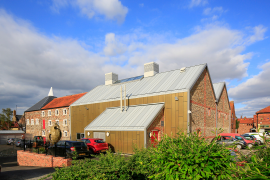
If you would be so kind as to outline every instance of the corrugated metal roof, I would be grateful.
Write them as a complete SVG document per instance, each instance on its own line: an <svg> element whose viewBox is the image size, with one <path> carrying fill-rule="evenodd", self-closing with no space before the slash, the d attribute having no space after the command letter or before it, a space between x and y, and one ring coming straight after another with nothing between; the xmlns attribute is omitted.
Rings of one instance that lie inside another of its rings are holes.
<svg viewBox="0 0 270 180"><path fill-rule="evenodd" d="M55 98L57 97L54 96L48 96L44 98L34 105L25 111L25 112L34 111L40 110L40 109L50 102Z"/></svg>
<svg viewBox="0 0 270 180"><path fill-rule="evenodd" d="M100 85L93 89L84 96L76 101L70 106L75 106L79 105L97 103L102 102L120 100L120 86L124 84L126 87L126 92L130 99L141 97L159 95L186 91L192 88L194 84L205 68L206 68L207 64L195 65L197 66L186 67L185 72L180 72L180 69L175 70L166 72L159 73L154 76L143 78L141 80L128 82L119 84L105 85Z"/></svg>
<svg viewBox="0 0 270 180"><path fill-rule="evenodd" d="M0 130L0 134L19 134L26 133L24 131L20 130Z"/></svg>
<svg viewBox="0 0 270 180"><path fill-rule="evenodd" d="M130 106L127 111L120 112L120 108L119 107L115 108L108 108L84 129L85 131L89 130L114 131L144 131L151 123L156 117L161 110L163 109L164 105L164 103L158 103L156 104L150 104L142 105Z"/></svg>
<svg viewBox="0 0 270 180"><path fill-rule="evenodd" d="M222 93L222 91L225 85L225 82L220 82L218 83L214 83L213 86L216 97L216 99L218 102Z"/></svg>

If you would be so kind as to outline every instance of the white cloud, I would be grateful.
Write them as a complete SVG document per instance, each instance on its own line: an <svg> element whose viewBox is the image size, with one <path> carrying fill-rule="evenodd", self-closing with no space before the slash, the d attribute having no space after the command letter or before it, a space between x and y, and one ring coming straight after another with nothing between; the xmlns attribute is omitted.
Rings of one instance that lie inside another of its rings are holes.
<svg viewBox="0 0 270 180"><path fill-rule="evenodd" d="M209 2L206 0L191 0L190 4L189 5L190 8L201 5L205 5Z"/></svg>
<svg viewBox="0 0 270 180"><path fill-rule="evenodd" d="M74 6L79 8L81 13L91 19L95 16L102 15L104 15L107 19L111 20L115 20L119 23L120 23L124 22L126 15L128 12L128 8L122 5L122 3L118 0L75 0L71 1L61 0L53 0L52 8L54 11L59 12L59 9L66 6L69 3Z"/></svg>
<svg viewBox="0 0 270 180"><path fill-rule="evenodd" d="M126 46L123 44L117 41L116 37L115 39L115 34L113 33L109 33L107 34L106 34L105 38L105 42L106 46L104 47L104 51L105 55L110 56L120 55L124 53L126 50Z"/></svg>
<svg viewBox="0 0 270 180"><path fill-rule="evenodd" d="M203 14L206 15L211 15L216 13L219 14L223 14L221 13L225 12L222 7L216 7L212 8L208 8L204 9Z"/></svg>
<svg viewBox="0 0 270 180"><path fill-rule="evenodd" d="M267 28L262 25L258 25L260 26L257 26L253 28L252 27L252 32L253 30L254 35L250 36L247 41L248 44L254 43L254 42L262 40L265 38L264 35L267 30Z"/></svg>

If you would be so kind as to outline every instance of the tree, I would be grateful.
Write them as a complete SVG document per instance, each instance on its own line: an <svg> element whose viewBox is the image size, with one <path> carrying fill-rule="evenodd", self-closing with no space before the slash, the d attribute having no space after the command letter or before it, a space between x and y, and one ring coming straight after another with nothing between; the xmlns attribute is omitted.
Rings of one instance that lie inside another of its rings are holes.
<svg viewBox="0 0 270 180"><path fill-rule="evenodd" d="M239 126L240 120L239 122L236 116L236 128L238 133L238 130Z"/></svg>
<svg viewBox="0 0 270 180"><path fill-rule="evenodd" d="M9 130L11 127L12 123L11 118L12 120L12 114L13 114L11 109L9 108L5 108L7 109L2 109L2 113L0 113L0 129L4 129Z"/></svg>

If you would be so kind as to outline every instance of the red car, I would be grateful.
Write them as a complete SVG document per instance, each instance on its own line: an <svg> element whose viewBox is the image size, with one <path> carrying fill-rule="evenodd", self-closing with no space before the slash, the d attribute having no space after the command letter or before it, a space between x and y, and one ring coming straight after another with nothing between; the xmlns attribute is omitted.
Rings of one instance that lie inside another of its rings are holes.
<svg viewBox="0 0 270 180"><path fill-rule="evenodd" d="M251 148L254 144L254 141L245 139L244 137L239 134L235 133L221 133L219 134L218 135L218 136L225 137L232 137L238 140L244 141L247 147Z"/></svg>
<svg viewBox="0 0 270 180"><path fill-rule="evenodd" d="M102 152L106 152L104 151L108 150L108 143L104 142L103 139L97 138L84 138L80 139L80 140L85 142L88 148L89 148L90 154L94 154Z"/></svg>

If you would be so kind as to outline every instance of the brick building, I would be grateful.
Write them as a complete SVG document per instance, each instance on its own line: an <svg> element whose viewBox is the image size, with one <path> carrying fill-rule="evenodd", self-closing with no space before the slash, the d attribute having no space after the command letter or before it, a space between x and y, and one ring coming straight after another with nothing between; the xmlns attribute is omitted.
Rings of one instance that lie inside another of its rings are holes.
<svg viewBox="0 0 270 180"><path fill-rule="evenodd" d="M42 134L42 124L41 120L42 118L40 109L46 105L50 102L55 98L57 97L53 96L53 89L51 88L47 97L44 98L34 105L25 111L24 114L25 122L26 126L26 132L27 134L31 134L32 137L37 136L41 136Z"/></svg>
<svg viewBox="0 0 270 180"><path fill-rule="evenodd" d="M237 120L239 121L239 125L238 132L240 134L244 134L250 132L251 132L251 130L254 126L254 118L248 118L246 117L242 118L242 116Z"/></svg>
<svg viewBox="0 0 270 180"><path fill-rule="evenodd" d="M48 135L50 131L51 126L53 126L56 122L60 127L60 129L62 133L62 137L61 140L70 140L70 121L69 106L74 102L87 93L79 93L81 94L70 95L53 99L53 100L43 107L39 112L41 115L42 123L41 121L42 129L42 136L48 139Z"/></svg>
<svg viewBox="0 0 270 180"><path fill-rule="evenodd" d="M256 112L256 115L254 115L254 119L255 127L258 127L259 124L262 131L263 130L270 132L270 106L269 106L265 108L264 108L259 111Z"/></svg>
<svg viewBox="0 0 270 180"><path fill-rule="evenodd" d="M115 151L120 151L124 153L133 153L132 144L134 143L140 147L147 147L149 141L154 133L158 138L164 134L171 136L176 136L177 132L192 133L200 132L203 137L210 138L215 136L217 127L222 127L225 132L230 132L230 107L225 83L221 83L218 87L218 100L212 82L207 64L188 67L166 72L159 73L159 65L152 62L144 65L144 75L126 79L118 80L118 75L114 73L109 73L105 74L105 85L98 86L89 92L70 106L71 120L71 139L74 140L84 137L98 137L102 138L111 145ZM127 111L123 110L124 101L127 106ZM127 98L123 101L121 93ZM142 112L138 114L135 112Z"/></svg>

